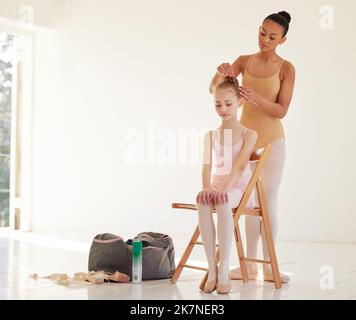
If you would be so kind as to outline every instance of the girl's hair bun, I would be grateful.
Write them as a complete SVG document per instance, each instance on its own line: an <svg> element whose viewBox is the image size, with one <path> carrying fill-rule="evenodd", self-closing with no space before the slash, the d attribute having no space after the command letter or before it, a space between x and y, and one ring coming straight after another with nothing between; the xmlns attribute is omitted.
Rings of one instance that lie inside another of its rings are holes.
<svg viewBox="0 0 356 320"><path fill-rule="evenodd" d="M278 14L284 17L288 22L289 24L291 20L291 17L289 13L285 11L281 11L279 12L278 13Z"/></svg>
<svg viewBox="0 0 356 320"><path fill-rule="evenodd" d="M236 77L228 76L224 78L224 80L229 83L234 84L237 86L239 86L239 83L237 78Z"/></svg>
<svg viewBox="0 0 356 320"><path fill-rule="evenodd" d="M233 90L240 99L240 97L239 82L237 78L232 76L228 76L226 77L225 77L223 82L220 83L217 87L217 89L227 89L225 88L233 89Z"/></svg>

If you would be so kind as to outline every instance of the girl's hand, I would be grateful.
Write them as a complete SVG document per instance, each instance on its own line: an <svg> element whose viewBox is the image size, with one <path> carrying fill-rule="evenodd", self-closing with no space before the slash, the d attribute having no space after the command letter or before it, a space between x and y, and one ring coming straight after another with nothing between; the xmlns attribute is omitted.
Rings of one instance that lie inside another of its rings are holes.
<svg viewBox="0 0 356 320"><path fill-rule="evenodd" d="M215 189L213 195L213 201L216 207L216 205L219 205L224 204L228 202L228 191L226 188L222 187Z"/></svg>
<svg viewBox="0 0 356 320"><path fill-rule="evenodd" d="M240 89L240 93L241 97L247 101L253 102L254 103L257 95L253 89L249 87L245 86L240 86L239 89Z"/></svg>
<svg viewBox="0 0 356 320"><path fill-rule="evenodd" d="M217 67L217 71L219 75L219 76L226 77L231 76L229 77L234 77L233 70L232 71L232 66L228 63L223 63Z"/></svg>
<svg viewBox="0 0 356 320"><path fill-rule="evenodd" d="M210 187L206 187L208 188L205 188L201 191L198 194L196 198L196 202L198 203L202 203L204 205L212 204L213 194L214 192L212 188Z"/></svg>

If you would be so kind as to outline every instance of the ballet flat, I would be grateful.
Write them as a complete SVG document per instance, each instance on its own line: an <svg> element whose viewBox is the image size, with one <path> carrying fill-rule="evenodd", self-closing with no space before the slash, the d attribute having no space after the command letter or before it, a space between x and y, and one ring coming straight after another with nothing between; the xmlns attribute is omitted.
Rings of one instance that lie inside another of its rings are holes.
<svg viewBox="0 0 356 320"><path fill-rule="evenodd" d="M208 281L210 282L206 282L203 292L205 293L209 293L213 292L216 288L216 281Z"/></svg>
<svg viewBox="0 0 356 320"><path fill-rule="evenodd" d="M225 284L223 284L217 283L216 292L219 294L226 294L230 292L231 288L231 277L229 274L229 282Z"/></svg>
<svg viewBox="0 0 356 320"><path fill-rule="evenodd" d="M216 282L217 280L216 279L212 281L207 281L203 290L204 293L209 293L213 292L216 288ZM216 264L215 267L215 272L217 278L218 269L218 267Z"/></svg>

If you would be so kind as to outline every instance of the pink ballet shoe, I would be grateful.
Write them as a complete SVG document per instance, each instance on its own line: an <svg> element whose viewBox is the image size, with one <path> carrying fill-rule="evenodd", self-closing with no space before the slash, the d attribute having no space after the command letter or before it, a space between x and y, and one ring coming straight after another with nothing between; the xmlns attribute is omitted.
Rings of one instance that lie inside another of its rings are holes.
<svg viewBox="0 0 356 320"><path fill-rule="evenodd" d="M208 281L210 282L206 282L203 292L205 293L209 293L213 292L216 288L216 281Z"/></svg>
<svg viewBox="0 0 356 320"><path fill-rule="evenodd" d="M225 284L217 283L216 292L219 294L226 294L230 292L231 288L231 276L229 276L229 282Z"/></svg>
<svg viewBox="0 0 356 320"><path fill-rule="evenodd" d="M272 270L271 270L267 268L263 268L263 280L269 282L274 282L274 278L273 275ZM289 276L280 272L280 275L281 283L288 283L290 279Z"/></svg>
<svg viewBox="0 0 356 320"><path fill-rule="evenodd" d="M209 281L207 281L203 290L204 293L209 293L213 292L216 288L216 278L215 280ZM217 276L218 268L216 264L215 266L215 274L217 278Z"/></svg>
<svg viewBox="0 0 356 320"><path fill-rule="evenodd" d="M257 267L253 267L248 265L247 268L248 276L248 280L257 280L258 278L258 269ZM243 280L240 267L230 270L230 276L232 280Z"/></svg>
<svg viewBox="0 0 356 320"><path fill-rule="evenodd" d="M230 292L231 288L231 276L229 272L229 279L227 283L219 283L219 282L217 283L216 292L219 294L226 294Z"/></svg>
<svg viewBox="0 0 356 320"><path fill-rule="evenodd" d="M101 272L105 273L105 280L110 281L108 282L112 281L122 283L126 283L130 282L130 277L126 274L122 273L118 271L117 271L114 273L106 273L103 271Z"/></svg>

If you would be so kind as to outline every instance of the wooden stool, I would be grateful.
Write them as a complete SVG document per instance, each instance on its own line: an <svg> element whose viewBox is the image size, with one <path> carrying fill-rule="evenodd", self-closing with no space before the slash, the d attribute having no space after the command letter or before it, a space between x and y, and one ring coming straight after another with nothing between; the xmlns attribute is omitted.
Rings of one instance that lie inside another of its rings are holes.
<svg viewBox="0 0 356 320"><path fill-rule="evenodd" d="M270 264L272 268L273 279L275 284L275 288L278 289L282 287L280 275L271 228L265 196L260 177L260 173L266 162L270 153L271 145L269 144L264 148L256 150L251 156L250 162L256 162L256 166L254 171L237 208L232 209L235 229L234 230L235 240L237 249L243 282L248 282L248 274L246 262L252 262L266 264ZM265 232L267 244L270 260L261 260L245 257L242 242L241 235L238 222L241 215L255 216L256 218L261 219ZM208 277L208 268L205 268L186 264L187 261L195 245L203 245L203 242L197 240L200 234L199 224L195 230L171 279L171 283L176 283L184 267L189 268L206 271L205 275L200 284L200 289L203 290ZM255 186L257 193L260 206L252 208L246 208L246 205ZM176 203L172 203L172 208L193 210L197 210L196 204ZM216 244L217 249L216 254L216 261L219 262L219 245Z"/></svg>

